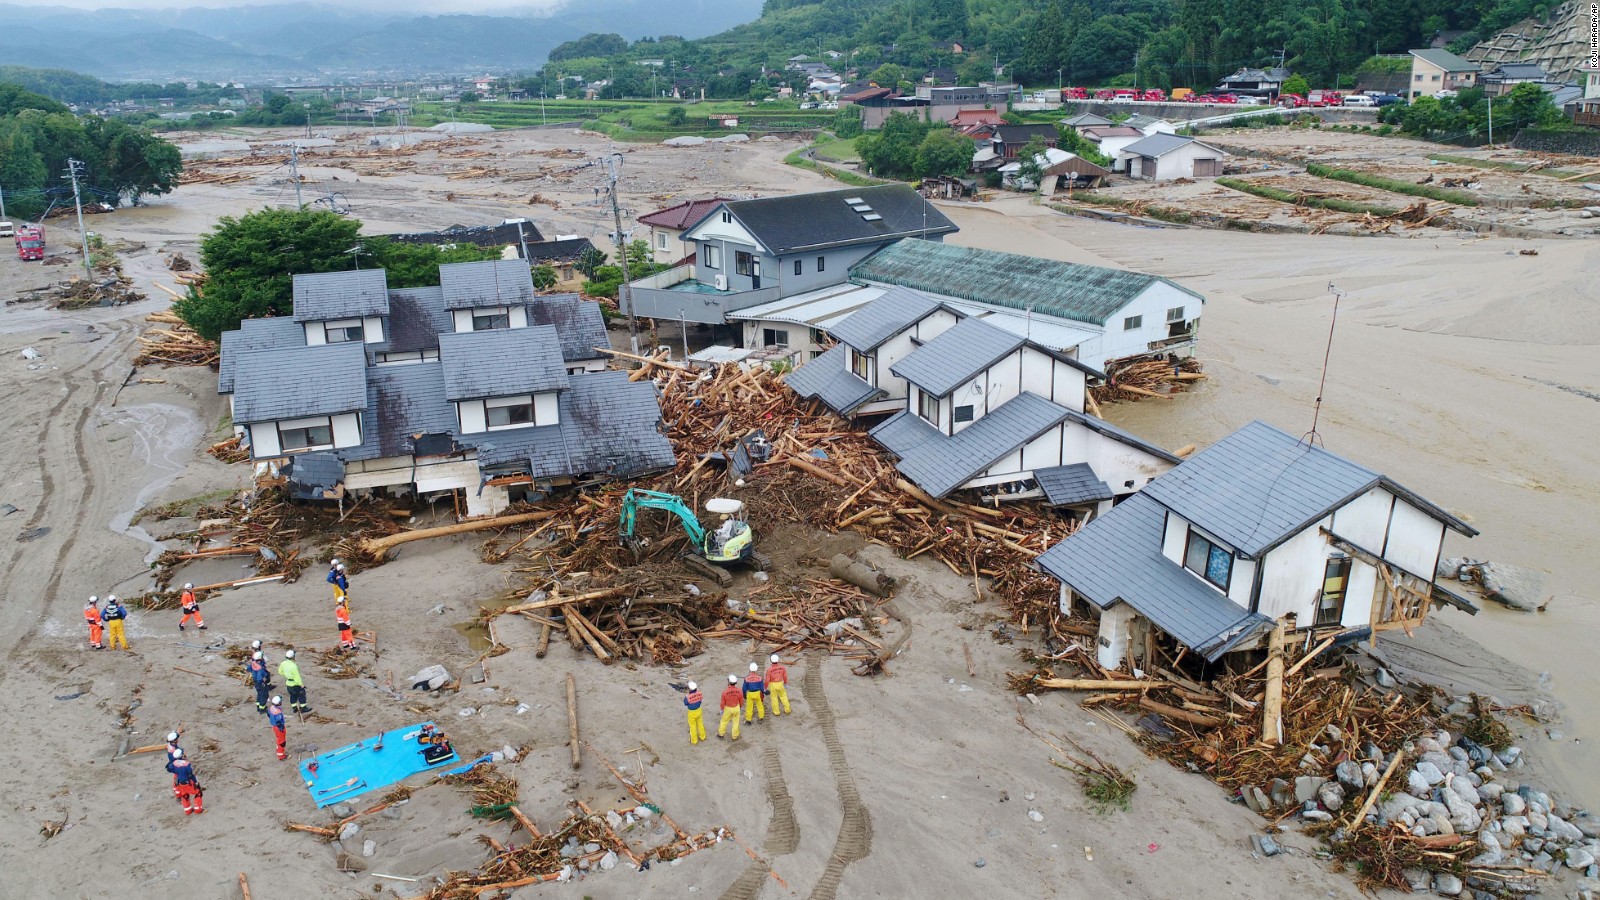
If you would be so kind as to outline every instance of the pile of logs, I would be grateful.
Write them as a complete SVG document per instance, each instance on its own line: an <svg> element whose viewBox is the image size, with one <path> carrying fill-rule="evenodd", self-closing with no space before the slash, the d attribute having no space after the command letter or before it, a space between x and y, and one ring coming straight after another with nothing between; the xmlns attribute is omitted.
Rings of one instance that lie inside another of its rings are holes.
<svg viewBox="0 0 1600 900"><path fill-rule="evenodd" d="M1090 391L1090 412L1097 413L1100 404L1118 401L1135 401L1145 398L1171 399L1172 394L1184 391L1197 382L1205 379L1199 359L1189 357L1174 362L1163 359L1140 358L1110 361L1106 367L1108 378L1106 383L1092 387Z"/></svg>
<svg viewBox="0 0 1600 900"><path fill-rule="evenodd" d="M219 345L203 338L174 313L164 311L150 314L145 320L154 326L139 337L140 351L133 363L137 366L154 364L194 366L216 366L219 356Z"/></svg>

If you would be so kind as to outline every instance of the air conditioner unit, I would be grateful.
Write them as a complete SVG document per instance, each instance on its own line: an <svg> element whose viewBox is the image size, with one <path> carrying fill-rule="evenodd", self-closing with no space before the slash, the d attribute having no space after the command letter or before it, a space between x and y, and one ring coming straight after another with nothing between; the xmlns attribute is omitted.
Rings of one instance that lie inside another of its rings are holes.
<svg viewBox="0 0 1600 900"><path fill-rule="evenodd" d="M714 277L714 284L716 289L720 291L724 291L728 290L728 283L727 276L723 274L719 274Z"/></svg>

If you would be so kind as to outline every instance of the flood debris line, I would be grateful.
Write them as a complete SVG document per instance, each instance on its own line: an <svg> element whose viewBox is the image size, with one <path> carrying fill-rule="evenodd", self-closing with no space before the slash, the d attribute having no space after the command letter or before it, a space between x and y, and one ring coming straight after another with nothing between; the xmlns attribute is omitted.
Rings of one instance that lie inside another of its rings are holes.
<svg viewBox="0 0 1600 900"><path fill-rule="evenodd" d="M1170 399L1171 394L1186 391L1190 386L1208 377L1201 372L1202 364L1198 359L1191 357L1175 361L1145 358L1111 361L1106 368L1108 379L1104 384L1092 386L1089 393L1096 405L1120 401L1137 401L1144 398Z"/></svg>
<svg viewBox="0 0 1600 900"><path fill-rule="evenodd" d="M219 348L217 344L202 337L177 316L169 312L151 313L145 320L153 325L139 337L140 351L133 362L137 367L150 364L216 367L219 357Z"/></svg>
<svg viewBox="0 0 1600 900"><path fill-rule="evenodd" d="M7 301L7 305L44 301L46 308L72 310L101 306L117 306L145 300L146 296L131 287L131 282L116 272L106 277L98 277L92 281L76 277L54 284L23 291L15 300Z"/></svg>

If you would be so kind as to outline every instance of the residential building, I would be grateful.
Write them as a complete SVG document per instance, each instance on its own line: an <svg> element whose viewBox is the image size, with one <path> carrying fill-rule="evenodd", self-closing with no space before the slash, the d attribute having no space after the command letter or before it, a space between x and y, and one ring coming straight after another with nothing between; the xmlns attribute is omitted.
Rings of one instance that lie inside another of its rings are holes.
<svg viewBox="0 0 1600 900"><path fill-rule="evenodd" d="M1102 127L1111 126L1116 124L1113 120L1093 113L1086 112L1062 119L1060 125L1073 128L1081 132L1084 127Z"/></svg>
<svg viewBox="0 0 1600 900"><path fill-rule="evenodd" d="M1035 139L1041 141L1046 148L1056 148L1059 143L1059 133L1055 126L1050 124L1038 124L1034 125L1002 125L995 128L992 141L997 156L1005 161L1015 160L1024 148Z"/></svg>
<svg viewBox="0 0 1600 900"><path fill-rule="evenodd" d="M1408 97L1412 99L1434 95L1444 90L1455 91L1476 86L1479 66L1446 50L1438 49L1410 50L1412 59L1411 76Z"/></svg>
<svg viewBox="0 0 1600 900"><path fill-rule="evenodd" d="M1282 84L1290 77L1290 69L1278 67L1267 69L1245 67L1222 79L1215 91L1219 93L1230 93L1267 100L1275 99L1280 92Z"/></svg>
<svg viewBox="0 0 1600 900"><path fill-rule="evenodd" d="M694 250L694 262L631 283L631 292L638 315L703 324L723 324L730 312L846 281L851 265L887 245L907 237L935 243L959 229L908 184L887 185L747 200L723 201L680 236Z"/></svg>
<svg viewBox="0 0 1600 900"><path fill-rule="evenodd" d="M1121 157L1121 151L1130 145L1147 137L1139 129L1125 126L1087 126L1078 128L1078 134L1097 146L1100 153L1112 160L1112 171L1126 172L1126 160Z"/></svg>
<svg viewBox="0 0 1600 900"><path fill-rule="evenodd" d="M717 196L707 199L686 201L640 216L638 221L650 228L648 239L654 263L676 265L694 254L694 247L683 240L683 233L697 224L716 207L731 198Z"/></svg>
<svg viewBox="0 0 1600 900"><path fill-rule="evenodd" d="M960 109L949 121L952 128L965 134L972 135L976 133L981 129L991 129L1005 124L1001 112L991 108L978 108L974 109Z"/></svg>
<svg viewBox="0 0 1600 900"><path fill-rule="evenodd" d="M1022 173L1024 159L1018 158L999 167L1004 184L1013 189L1030 191L1036 190L1045 197L1053 196L1058 187L1075 187L1084 188L1102 185L1110 175L1110 171L1070 152L1056 148L1048 148L1035 158L1040 168L1040 183L1036 185L1032 179Z"/></svg>
<svg viewBox="0 0 1600 900"><path fill-rule="evenodd" d="M1478 75L1478 82L1488 97L1496 97L1506 94L1516 85L1526 83L1542 84L1548 81L1548 75L1540 65L1529 63L1504 63Z"/></svg>
<svg viewBox="0 0 1600 900"><path fill-rule="evenodd" d="M217 391L228 396L234 427L255 460L290 485L297 496L333 499L375 491L407 495L458 493L468 516L497 514L514 500L564 485L588 483L668 468L674 464L672 449L660 429L660 410L654 386L629 382L625 372L605 370L608 339L598 305L573 295L535 295L527 264L517 260L441 265L441 286L390 290L382 269L295 276L293 316L246 321L222 337Z"/></svg>
<svg viewBox="0 0 1600 900"><path fill-rule="evenodd" d="M576 290L587 280L577 268L577 264L585 254L597 250L589 238L572 235L558 235L555 239L526 244L526 260L530 266L549 265L555 270L556 278L555 289L566 291ZM503 256L513 258L525 248L519 246L514 249L510 248Z"/></svg>
<svg viewBox="0 0 1600 900"><path fill-rule="evenodd" d="M1438 586L1435 579L1446 530L1470 537L1478 533L1458 517L1378 473L1257 420L1192 457L1041 555L1036 565L1061 583L1060 603L1063 613L1086 609L1099 615L1098 662L1109 669L1127 664L1149 668L1151 649L1159 642L1189 650L1212 662L1232 651L1256 648L1277 620L1291 618L1295 631L1362 633L1420 625L1432 604L1443 602L1475 613L1473 605Z"/></svg>
<svg viewBox="0 0 1600 900"><path fill-rule="evenodd" d="M1131 177L1149 180L1170 180L1180 178L1212 177L1221 175L1225 152L1193 137L1162 133L1156 133L1124 147L1119 154L1119 161Z"/></svg>
<svg viewBox="0 0 1600 900"><path fill-rule="evenodd" d="M1177 130L1176 126L1169 121L1161 118L1144 114L1134 114L1129 116L1119 124L1137 129L1145 136L1150 136L1158 133L1175 134Z"/></svg>
<svg viewBox="0 0 1600 900"><path fill-rule="evenodd" d="M871 435L897 458L896 470L921 489L939 499L960 491L971 492L974 500L1042 499L1086 518L1107 511L1116 498L1132 493L1180 461L1173 455L1082 411L1087 378L1104 376L1075 359L913 292L896 288L848 316L830 330L840 343L785 378L788 387L844 414L894 413L872 430Z"/></svg>
<svg viewBox="0 0 1600 900"><path fill-rule="evenodd" d="M389 234L382 237L398 243L444 245L470 244L482 247L500 249L514 246L519 257L523 243L531 244L546 240L536 225L526 218L505 219L498 225L470 226L454 224L437 231Z"/></svg>
<svg viewBox="0 0 1600 900"><path fill-rule="evenodd" d="M1575 123L1593 127L1600 127L1600 67L1586 65L1577 71L1581 77L1582 93L1581 97L1570 102L1567 108Z"/></svg>

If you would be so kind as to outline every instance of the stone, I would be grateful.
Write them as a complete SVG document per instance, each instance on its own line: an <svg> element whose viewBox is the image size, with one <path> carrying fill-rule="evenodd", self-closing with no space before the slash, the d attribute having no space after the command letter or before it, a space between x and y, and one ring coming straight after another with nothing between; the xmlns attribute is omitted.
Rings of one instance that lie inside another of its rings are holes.
<svg viewBox="0 0 1600 900"><path fill-rule="evenodd" d="M1580 829L1551 813L1548 817L1548 828L1556 838L1572 842L1581 842L1585 836Z"/></svg>
<svg viewBox="0 0 1600 900"><path fill-rule="evenodd" d="M1427 756L1442 756L1442 754L1425 754L1424 759L1416 764L1413 770L1425 778L1430 786L1439 784L1445 779L1444 771L1450 767L1447 757L1444 761L1444 765L1429 760Z"/></svg>
<svg viewBox="0 0 1600 900"><path fill-rule="evenodd" d="M1535 807L1530 805L1526 812L1531 830L1543 835L1548 829L1548 820L1545 814Z"/></svg>
<svg viewBox="0 0 1600 900"><path fill-rule="evenodd" d="M1464 885L1459 877L1448 873L1439 873L1434 876L1433 885L1434 892L1438 895L1452 897L1460 895L1464 889Z"/></svg>
<svg viewBox="0 0 1600 900"><path fill-rule="evenodd" d="M981 857L975 860L973 864L975 868L984 868L987 864L986 858Z"/></svg>
<svg viewBox="0 0 1600 900"><path fill-rule="evenodd" d="M1448 835L1456 833L1456 829L1451 820L1447 817L1441 814L1434 814L1428 818L1431 829L1431 833Z"/></svg>
<svg viewBox="0 0 1600 900"><path fill-rule="evenodd" d="M1397 682L1393 675L1386 669L1381 667L1376 670L1375 677L1377 684L1381 687L1386 689L1397 687Z"/></svg>
<svg viewBox="0 0 1600 900"><path fill-rule="evenodd" d="M402 809L397 805L393 805L384 809L381 813L382 817L391 820L397 820L401 818L403 814Z"/></svg>
<svg viewBox="0 0 1600 900"><path fill-rule="evenodd" d="M1316 799L1319 791L1326 780L1320 777L1312 776L1300 776L1295 779L1294 793L1297 801L1303 803Z"/></svg>
<svg viewBox="0 0 1600 900"><path fill-rule="evenodd" d="M1477 839L1482 852L1472 860L1472 865L1491 866L1500 864L1504 858L1503 850L1497 837L1486 829L1478 831Z"/></svg>
<svg viewBox="0 0 1600 900"><path fill-rule="evenodd" d="M599 867L604 871L609 871L615 868L618 862L618 857L614 851L608 851L599 861Z"/></svg>
<svg viewBox="0 0 1600 900"><path fill-rule="evenodd" d="M607 823L613 830L620 829L623 824L623 817L614 810L608 810L605 816Z"/></svg>
<svg viewBox="0 0 1600 900"><path fill-rule="evenodd" d="M1529 854L1538 854L1543 851L1545 842L1541 839L1536 837L1530 837L1523 841L1522 848Z"/></svg>
<svg viewBox="0 0 1600 900"><path fill-rule="evenodd" d="M1034 822L1042 822L1044 817L1040 811L1031 809L1026 813L1029 819Z"/></svg>
<svg viewBox="0 0 1600 900"><path fill-rule="evenodd" d="M1330 740L1335 741L1342 742L1342 732L1337 726L1330 724L1326 727L1325 731Z"/></svg>
<svg viewBox="0 0 1600 900"><path fill-rule="evenodd" d="M1511 746L1495 754L1495 758L1503 764L1508 766L1514 763L1520 756L1522 749L1516 746Z"/></svg>
<svg viewBox="0 0 1600 900"><path fill-rule="evenodd" d="M1522 837L1527 833L1527 821L1525 817L1519 816L1505 816L1498 820L1503 833L1514 839Z"/></svg>
<svg viewBox="0 0 1600 900"><path fill-rule="evenodd" d="M1401 877L1412 891L1425 891L1431 887L1431 875L1428 871L1418 868L1406 868L1401 870Z"/></svg>
<svg viewBox="0 0 1600 900"><path fill-rule="evenodd" d="M1294 793L1289 783L1281 778L1274 778L1270 784L1269 791L1273 806L1287 806L1294 802Z"/></svg>
<svg viewBox="0 0 1600 900"><path fill-rule="evenodd" d="M504 755L499 751L494 751L490 753L490 762L495 763L501 763L505 761Z"/></svg>
<svg viewBox="0 0 1600 900"><path fill-rule="evenodd" d="M1489 781L1485 781L1478 786L1477 790L1481 798L1486 802L1491 803L1497 802L1501 799L1504 789L1502 785Z"/></svg>
<svg viewBox="0 0 1600 900"><path fill-rule="evenodd" d="M573 867L569 865L564 865L556 878L557 883L564 883L571 880L573 876Z"/></svg>
<svg viewBox="0 0 1600 900"><path fill-rule="evenodd" d="M1500 799L1502 808L1507 816L1520 816L1527 810L1526 801L1519 793L1504 793Z"/></svg>
<svg viewBox="0 0 1600 900"><path fill-rule="evenodd" d="M1425 797L1430 795L1432 791L1432 785L1423 774L1415 770L1410 770L1407 775L1407 790L1413 795L1419 797Z"/></svg>
<svg viewBox="0 0 1600 900"><path fill-rule="evenodd" d="M363 857L369 858L375 855L377 848L377 843L373 840L369 839L363 842L362 853Z"/></svg>
<svg viewBox="0 0 1600 900"><path fill-rule="evenodd" d="M1363 762L1360 767L1363 784L1374 784L1380 776L1377 765L1371 762Z"/></svg>
<svg viewBox="0 0 1600 900"><path fill-rule="evenodd" d="M1253 845L1257 852L1266 857L1276 856L1281 852L1281 848L1271 836L1252 834L1251 839Z"/></svg>
<svg viewBox="0 0 1600 900"><path fill-rule="evenodd" d="M595 853L601 850L601 844L594 842L589 842L584 845L584 851L587 853Z"/></svg>
<svg viewBox="0 0 1600 900"><path fill-rule="evenodd" d="M457 712L458 716L463 718L475 715L477 709L470 707L464 707Z"/></svg>
<svg viewBox="0 0 1600 900"><path fill-rule="evenodd" d="M508 744L503 747L501 751L502 756L507 760L511 762L517 762L520 756L515 749Z"/></svg>
<svg viewBox="0 0 1600 900"><path fill-rule="evenodd" d="M1241 797L1246 806L1253 812L1260 814L1266 811L1270 804L1260 789L1253 785L1247 785L1240 789Z"/></svg>
<svg viewBox="0 0 1600 900"><path fill-rule="evenodd" d="M341 829L338 837L341 842L348 842L361 832L361 826L353 822L345 824Z"/></svg>
<svg viewBox="0 0 1600 900"><path fill-rule="evenodd" d="M1361 757L1364 762L1369 762L1375 765L1380 764L1384 762L1384 756L1380 748L1375 743L1367 742L1361 746Z"/></svg>
<svg viewBox="0 0 1600 900"><path fill-rule="evenodd" d="M1452 758L1461 761L1470 761L1471 757L1466 750L1459 746L1453 746L1448 748L1447 753Z"/></svg>
<svg viewBox="0 0 1600 900"><path fill-rule="evenodd" d="M1451 787L1464 801L1473 806L1478 806L1482 804L1482 800L1478 791L1467 778L1455 778L1450 783Z"/></svg>
<svg viewBox="0 0 1600 900"><path fill-rule="evenodd" d="M1546 872L1554 872L1557 866L1556 862L1552 855L1548 852L1540 852L1530 861L1529 865L1533 868Z"/></svg>
<svg viewBox="0 0 1600 900"><path fill-rule="evenodd" d="M1346 760L1339 763L1335 769L1335 776L1338 782L1351 789L1361 789L1365 783L1365 777L1361 766L1350 760Z"/></svg>
<svg viewBox="0 0 1600 900"><path fill-rule="evenodd" d="M1453 789L1449 787L1443 787L1438 790L1442 800L1450 812L1450 821L1458 833L1471 833L1477 831L1481 823L1481 816L1473 806L1469 804Z"/></svg>
<svg viewBox="0 0 1600 900"><path fill-rule="evenodd" d="M1416 739L1416 748L1425 754L1441 752L1442 747L1439 741L1431 736L1426 736Z"/></svg>
<svg viewBox="0 0 1600 900"><path fill-rule="evenodd" d="M1595 854L1584 848L1575 847L1567 849L1566 856L1566 864L1568 868L1575 870L1585 870L1596 863Z"/></svg>
<svg viewBox="0 0 1600 900"><path fill-rule="evenodd" d="M1339 811L1345 803L1345 789L1339 784L1335 782L1324 783L1318 790L1317 796L1323 807L1330 811Z"/></svg>
<svg viewBox="0 0 1600 900"><path fill-rule="evenodd" d="M342 819L354 814L355 810L353 806L349 804L342 803L331 806L329 811L337 818Z"/></svg>
<svg viewBox="0 0 1600 900"><path fill-rule="evenodd" d="M1321 822L1331 822L1333 818L1332 814L1328 812L1320 810L1309 810L1302 812L1302 817L1308 821Z"/></svg>

